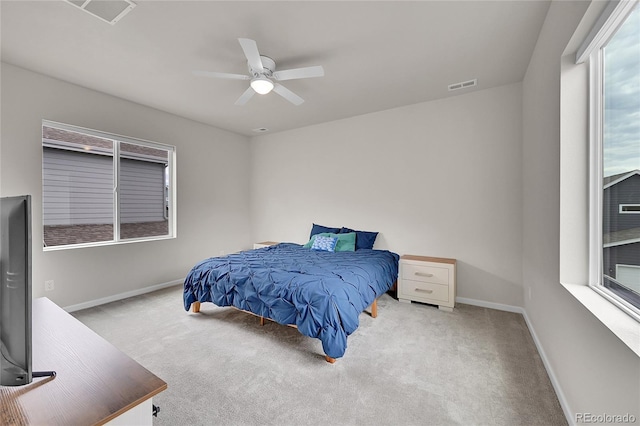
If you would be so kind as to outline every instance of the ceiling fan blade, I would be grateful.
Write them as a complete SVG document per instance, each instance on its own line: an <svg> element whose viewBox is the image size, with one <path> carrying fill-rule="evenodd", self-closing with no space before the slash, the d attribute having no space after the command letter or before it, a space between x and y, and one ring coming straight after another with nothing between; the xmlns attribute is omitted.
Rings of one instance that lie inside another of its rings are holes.
<svg viewBox="0 0 640 426"><path fill-rule="evenodd" d="M239 74L225 73L209 71L196 71L193 71L193 74L197 76L216 78L226 79L245 80L249 80L251 77L247 75Z"/></svg>
<svg viewBox="0 0 640 426"><path fill-rule="evenodd" d="M324 76L324 70L322 66L311 66L313 67L308 67L292 69L277 71L273 73L273 77L277 80L283 81L284 80L298 79L316 77L320 77Z"/></svg>
<svg viewBox="0 0 640 426"><path fill-rule="evenodd" d="M257 46L257 44L254 40L242 38L238 38L239 41L246 57L251 68L257 71L262 72L264 69Z"/></svg>
<svg viewBox="0 0 640 426"><path fill-rule="evenodd" d="M284 98L290 102L297 106L303 103L304 101L303 99L285 87L278 83L274 85L273 91L277 93Z"/></svg>
<svg viewBox="0 0 640 426"><path fill-rule="evenodd" d="M250 86L237 100L234 105L239 106L246 104L249 99L255 94L255 92Z"/></svg>

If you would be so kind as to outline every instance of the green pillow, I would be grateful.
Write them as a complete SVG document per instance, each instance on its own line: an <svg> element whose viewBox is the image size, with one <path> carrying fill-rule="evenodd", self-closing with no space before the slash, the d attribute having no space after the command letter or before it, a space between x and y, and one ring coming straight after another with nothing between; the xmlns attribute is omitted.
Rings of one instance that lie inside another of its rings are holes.
<svg viewBox="0 0 640 426"><path fill-rule="evenodd" d="M321 233L313 235L308 243L306 243L303 247L307 248L311 248L317 235L328 237L334 237L338 238L336 246L334 250L335 252L346 251L355 251L356 233L355 232L351 233L340 234L328 233Z"/></svg>
<svg viewBox="0 0 640 426"><path fill-rule="evenodd" d="M339 239L336 246L335 251L355 251L356 243L356 233L355 232L351 233L339 234L333 234Z"/></svg>

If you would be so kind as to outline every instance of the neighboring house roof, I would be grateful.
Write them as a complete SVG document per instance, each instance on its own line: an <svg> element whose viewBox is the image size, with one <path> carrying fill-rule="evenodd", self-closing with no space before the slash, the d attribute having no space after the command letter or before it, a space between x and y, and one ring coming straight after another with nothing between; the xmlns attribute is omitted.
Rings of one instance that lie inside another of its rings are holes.
<svg viewBox="0 0 640 426"><path fill-rule="evenodd" d="M604 188L605 189L618 183L634 175L640 175L640 170L634 170L630 171L603 178Z"/></svg>
<svg viewBox="0 0 640 426"><path fill-rule="evenodd" d="M605 248L608 247L621 245L626 244L636 243L640 242L640 226L635 228L628 229L607 233L603 235L603 244Z"/></svg>

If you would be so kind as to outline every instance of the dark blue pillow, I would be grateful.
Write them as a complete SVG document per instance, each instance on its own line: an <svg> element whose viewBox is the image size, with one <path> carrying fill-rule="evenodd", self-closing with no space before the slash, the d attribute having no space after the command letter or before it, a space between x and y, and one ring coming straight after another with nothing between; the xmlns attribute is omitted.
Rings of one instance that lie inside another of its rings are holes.
<svg viewBox="0 0 640 426"><path fill-rule="evenodd" d="M336 228L321 226L323 225L318 225L314 223L310 234L310 238L314 235L321 233L332 233L336 234L340 233L340 228Z"/></svg>
<svg viewBox="0 0 640 426"><path fill-rule="evenodd" d="M339 233L347 233L356 232L356 250L361 249L372 249L378 234L378 232L359 231L348 228L342 227Z"/></svg>

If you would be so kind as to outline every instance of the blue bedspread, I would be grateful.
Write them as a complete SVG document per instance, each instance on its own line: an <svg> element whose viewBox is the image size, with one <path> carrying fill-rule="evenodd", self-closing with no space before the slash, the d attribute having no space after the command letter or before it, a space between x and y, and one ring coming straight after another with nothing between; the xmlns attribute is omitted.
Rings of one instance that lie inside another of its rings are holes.
<svg viewBox="0 0 640 426"><path fill-rule="evenodd" d="M294 243L281 243L268 247L204 260L194 266L185 279L183 297L185 310L189 310L193 302L212 302L219 306L233 306L276 321L281 324L295 324L301 333L321 340L325 354L333 358L343 357L347 346L347 337L359 326L359 314L379 296L389 290L397 278L399 255L388 251L360 249L354 252L327 252L311 250Z"/></svg>

